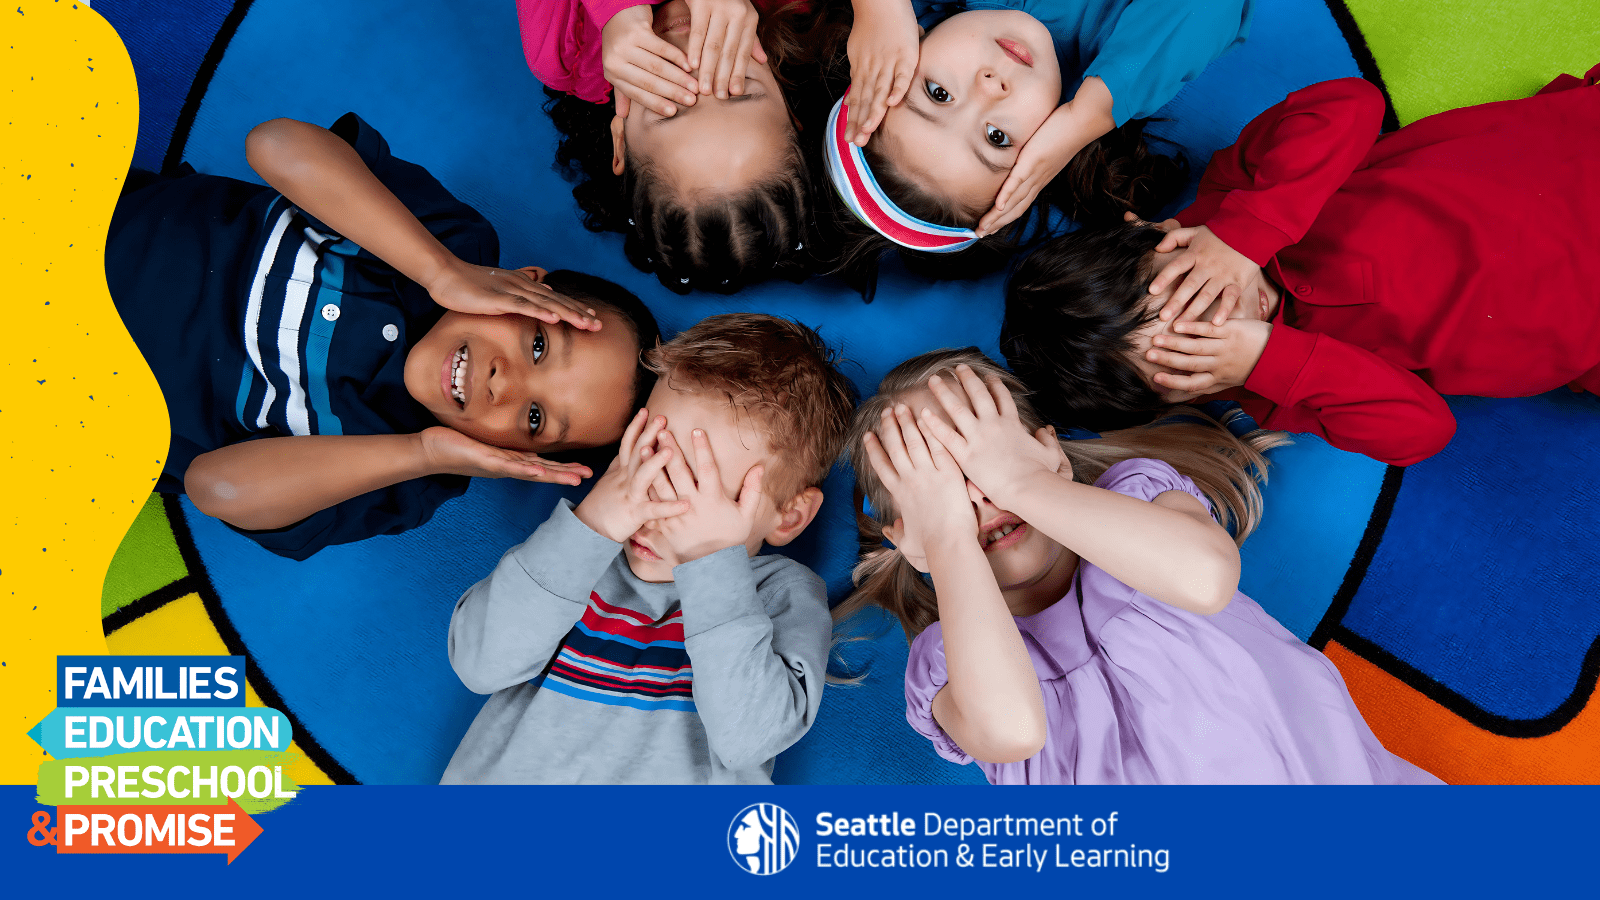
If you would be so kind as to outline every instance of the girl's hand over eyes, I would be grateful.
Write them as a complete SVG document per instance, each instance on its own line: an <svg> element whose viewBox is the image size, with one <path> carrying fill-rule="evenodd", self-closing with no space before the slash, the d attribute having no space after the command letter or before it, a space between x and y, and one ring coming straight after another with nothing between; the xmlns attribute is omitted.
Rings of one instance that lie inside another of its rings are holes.
<svg viewBox="0 0 1600 900"><path fill-rule="evenodd" d="M626 118L634 101L662 116L673 116L678 109L674 104L694 105L698 83L689 73L691 68L687 56L674 45L653 32L653 6L639 5L621 10L610 19L602 30L602 60L605 77L615 90L616 114Z"/></svg>
<svg viewBox="0 0 1600 900"><path fill-rule="evenodd" d="M845 139L864 147L869 137L881 123L888 107L900 104L912 81L919 60L920 32L911 4L905 0L854 0L855 18L847 45L851 76Z"/></svg>
<svg viewBox="0 0 1600 900"><path fill-rule="evenodd" d="M981 380L969 366L962 364L955 369L956 383L953 388L943 377L930 378L929 389L954 423L954 428L930 408L922 411L920 427L945 446L967 476L998 508L1017 509L1020 495L1029 489L1030 480L1041 473L1057 474L1065 471L1070 479L1071 469L1052 428L1043 427L1031 436L1021 422L1013 397L998 377Z"/></svg>
<svg viewBox="0 0 1600 900"><path fill-rule="evenodd" d="M687 57L689 69L699 68L698 92L702 94L713 94L720 99L744 93L745 75L749 61L766 62L767 56L757 40L758 13L749 0L686 0L690 10L690 33Z"/></svg>
<svg viewBox="0 0 1600 900"><path fill-rule="evenodd" d="M939 440L919 430L909 406L901 404L883 412L877 431L867 433L863 442L872 468L890 494L901 517L893 525L901 534L896 546L919 571L928 571L927 550L955 542L974 542L977 525L966 486L966 476Z"/></svg>
<svg viewBox="0 0 1600 900"><path fill-rule="evenodd" d="M435 302L447 309L474 315L521 314L552 324L564 322L579 330L598 331L602 324L594 309L560 294L542 283L543 271L537 268L511 270L480 266L457 260L441 271L425 285Z"/></svg>

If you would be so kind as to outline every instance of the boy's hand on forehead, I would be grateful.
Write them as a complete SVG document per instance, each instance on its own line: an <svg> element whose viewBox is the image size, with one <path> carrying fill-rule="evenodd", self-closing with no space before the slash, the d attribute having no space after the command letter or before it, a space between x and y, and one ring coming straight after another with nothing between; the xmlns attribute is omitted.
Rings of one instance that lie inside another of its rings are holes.
<svg viewBox="0 0 1600 900"><path fill-rule="evenodd" d="M1259 320L1235 318L1218 325L1209 322L1181 321L1172 324L1173 334L1157 334L1152 339L1152 349L1146 353L1146 359L1171 371L1157 373L1152 378L1158 390L1164 390L1163 398L1169 402L1183 402L1201 396L1244 385L1264 351L1273 326Z"/></svg>
<svg viewBox="0 0 1600 900"><path fill-rule="evenodd" d="M1056 474L1065 469L1070 476L1070 467L1052 428L1043 427L1031 435L1022 423L1011 393L997 376L983 381L968 365L957 366L954 386L938 375L930 379L929 389L951 420L947 421L929 407L922 410L919 426L947 449L965 474L993 503L1003 509L1011 509L1020 493L1028 490L1031 478L1041 473Z"/></svg>
<svg viewBox="0 0 1600 900"><path fill-rule="evenodd" d="M745 74L751 58L763 63L768 59L757 39L758 13L749 0L686 0L690 13L690 31L687 55L690 70L699 69L698 91L702 94L713 94L720 99L743 93Z"/></svg>
<svg viewBox="0 0 1600 900"><path fill-rule="evenodd" d="M417 434L432 473L493 478L509 477L529 481L574 485L593 473L582 464L551 462L532 452L506 449L488 445L446 426L433 426Z"/></svg>
<svg viewBox="0 0 1600 900"><path fill-rule="evenodd" d="M903 0L856 0L855 18L847 44L851 78L845 139L863 147L882 121L888 108L902 101L913 79L920 57L920 31L912 5Z"/></svg>
<svg viewBox="0 0 1600 900"><path fill-rule="evenodd" d="M598 331L602 325L595 309L568 298L541 283L544 273L538 268L513 270L479 266L457 260L437 273L425 286L436 303L447 309L463 313L479 315L520 314L552 324L563 322L581 330Z"/></svg>
<svg viewBox="0 0 1600 900"><path fill-rule="evenodd" d="M650 485L675 454L673 450L658 446L657 439L666 426L665 417L650 418L648 410L641 409L629 424L620 443L618 455L575 511L578 518L593 531L618 543L624 542L649 521L681 515L690 507L687 501L654 499L650 495Z"/></svg>
<svg viewBox="0 0 1600 900"><path fill-rule="evenodd" d="M695 428L692 437L695 466L691 470L671 431L663 431L658 439L662 452L673 451L665 471L672 493L689 507L686 513L657 523L665 550L661 555L673 565L689 562L733 546L747 545L763 512L764 493L762 488L763 464L756 463L745 474L735 496L730 496L723 485L722 475L705 432Z"/></svg>
<svg viewBox="0 0 1600 900"><path fill-rule="evenodd" d="M1159 315L1161 321L1197 321L1216 300L1216 308L1210 318L1211 324L1221 326L1242 298L1256 298L1262 286L1261 267L1225 243L1204 225L1191 228L1163 229L1168 232L1155 250L1162 253L1183 250L1166 263L1149 285L1150 295L1159 295L1175 284L1172 295L1163 305Z"/></svg>
<svg viewBox="0 0 1600 900"><path fill-rule="evenodd" d="M615 88L616 114L626 119L632 102L636 102L664 117L675 115L678 104L689 106L695 104L698 82L690 74L691 66L685 53L653 31L654 9L649 5L638 5L619 10L602 29L602 60L605 79Z"/></svg>

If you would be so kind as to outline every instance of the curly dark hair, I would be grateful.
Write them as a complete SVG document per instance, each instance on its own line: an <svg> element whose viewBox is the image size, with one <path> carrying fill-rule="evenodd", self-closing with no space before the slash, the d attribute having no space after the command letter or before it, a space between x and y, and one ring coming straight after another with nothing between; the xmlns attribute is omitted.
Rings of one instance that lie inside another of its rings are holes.
<svg viewBox="0 0 1600 900"><path fill-rule="evenodd" d="M811 167L796 130L789 130L787 144L773 176L738 193L709 198L693 206L685 205L662 172L629 158L621 176L612 173L611 105L591 103L547 88L545 109L561 136L555 169L575 185L572 192L589 231L623 233L625 256L636 269L655 274L663 286L680 295L694 289L733 294L746 285L778 276L798 283L818 269L813 250ZM818 20L801 0L769 5L758 26L758 36L791 110L797 107L793 69L803 71L810 63L801 29Z"/></svg>
<svg viewBox="0 0 1600 900"><path fill-rule="evenodd" d="M1121 223L1116 226L1083 230L1048 240L1023 260L1008 282L1000 347L1013 371L1038 391L1034 399L1041 411L1054 421L1076 423L1099 431L1149 423L1166 405L1133 361L1133 333L1156 320L1157 312L1149 300L1148 287L1154 276L1151 255L1164 233L1148 224Z"/></svg>
<svg viewBox="0 0 1600 900"><path fill-rule="evenodd" d="M886 253L897 250L910 272L938 280L976 278L1002 268L1019 248L1047 230L1053 208L1074 222L1089 226L1120 222L1126 210L1149 219L1175 198L1188 183L1189 167L1182 155L1166 155L1152 150L1144 131L1151 119L1134 119L1087 144L1041 192L1029 210L1010 225L955 253L929 253L901 248L855 217L830 184L820 191L825 233L821 236L836 273L870 301L875 286L877 266ZM934 224L972 228L989 209L968 209L933 193L905 176L879 149L874 139L863 150L873 173L886 194L907 213ZM842 13L829 29L820 52L825 85L836 102L849 84L847 13Z"/></svg>

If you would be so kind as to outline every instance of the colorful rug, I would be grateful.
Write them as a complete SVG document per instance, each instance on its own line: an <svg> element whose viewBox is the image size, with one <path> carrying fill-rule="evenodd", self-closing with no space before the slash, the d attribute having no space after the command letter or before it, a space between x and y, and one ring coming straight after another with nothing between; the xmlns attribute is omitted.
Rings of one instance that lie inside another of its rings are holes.
<svg viewBox="0 0 1600 900"><path fill-rule="evenodd" d="M1442 456L1402 472L1306 439L1275 454L1265 526L1246 544L1243 589L1338 663L1373 728L1390 748L1450 781L1600 781L1600 713L1587 712L1600 660L1593 651L1600 628L1600 553L1593 541L1600 505L1586 478L1600 458L1600 400L1561 393L1519 401L1452 400L1461 433ZM420 162L496 224L507 263L578 267L615 279L644 297L669 333L712 313L746 308L793 316L815 326L855 364L850 373L866 391L896 362L930 348L974 342L994 353L1000 310L999 279L934 285L891 271L869 307L829 280L761 286L735 297L673 296L623 262L618 240L580 229L567 187L550 169L555 137L539 107L543 94L522 61L511 3L356 2L107 0L95 6L122 34L139 75L143 118L134 164L153 169L187 160L201 171L252 178L243 160L243 136L254 123L284 115L325 123L355 109L383 132L398 155ZM480 481L421 530L328 550L301 564L275 558L177 499L153 497L117 555L106 584L103 621L113 653L237 652L250 655L253 692L290 716L311 766L298 782L433 783L482 701L457 683L444 656L444 635L454 598L540 521L561 492L544 486ZM1561 71L1584 72L1600 43L1600 16L1589 3L1517 1L1489 10L1446 0L1277 0L1261 4L1249 43L1216 63L1166 108L1158 132L1184 148L1196 171L1253 116L1298 86L1359 73L1385 86L1393 124L1456 105L1527 95ZM979 782L977 770L945 764L903 722L904 637L889 623L862 622L870 640L847 644L845 666L869 672L862 685L830 689L816 727L778 761L778 781L845 783ZM825 576L835 601L845 594L854 550L847 472L834 473L823 513L790 553Z"/></svg>

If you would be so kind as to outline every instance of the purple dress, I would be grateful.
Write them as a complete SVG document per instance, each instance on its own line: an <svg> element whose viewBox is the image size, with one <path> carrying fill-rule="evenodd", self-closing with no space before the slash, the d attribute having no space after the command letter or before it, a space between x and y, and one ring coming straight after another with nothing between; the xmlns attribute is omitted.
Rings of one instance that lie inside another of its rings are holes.
<svg viewBox="0 0 1600 900"><path fill-rule="evenodd" d="M1007 764L978 763L991 783L1438 783L1438 779L1385 750L1363 720L1334 665L1319 652L1299 641L1249 598L1239 592L1222 612L1210 617L1187 612L1142 595L1085 560L1068 595L1036 615L1016 618L1042 687L1048 729L1045 747L1031 759ZM913 641L906 673L907 719L946 759L963 764L973 761L932 718L933 697L948 680L941 626L936 622ZM1184 491L1207 503L1193 483L1164 462L1138 458L1113 465L1096 485L1146 501L1171 490Z"/></svg>

